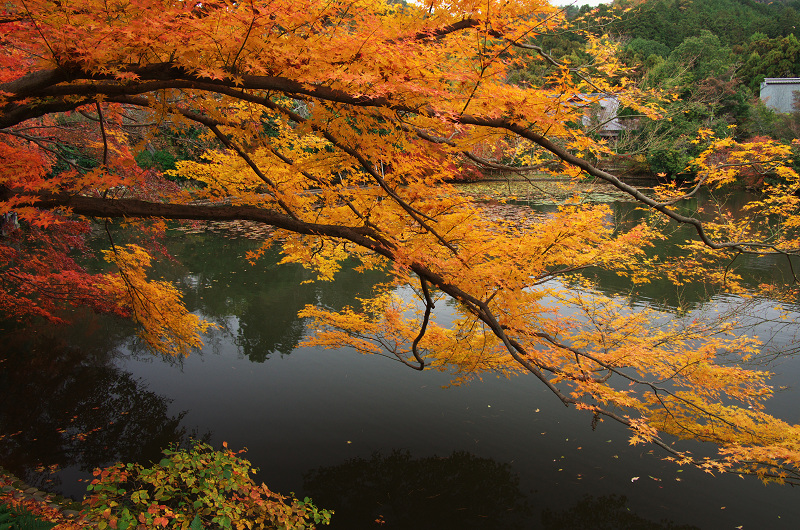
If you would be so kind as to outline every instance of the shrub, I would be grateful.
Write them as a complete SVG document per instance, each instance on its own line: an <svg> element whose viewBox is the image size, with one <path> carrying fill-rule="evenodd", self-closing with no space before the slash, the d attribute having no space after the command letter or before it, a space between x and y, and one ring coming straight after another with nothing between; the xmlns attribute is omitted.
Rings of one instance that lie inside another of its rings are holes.
<svg viewBox="0 0 800 530"><path fill-rule="evenodd" d="M100 530L107 528L126 530L164 527L197 530L205 528L244 529L307 529L330 522L331 511L317 509L307 497L302 501L272 492L263 484L257 486L251 477L251 463L237 455L243 451L233 452L223 443L224 450L217 451L207 444L198 442L191 449L163 450L164 458L153 466L146 468L138 464L118 464L94 472L95 478L88 488L90 493L84 501L86 515L98 520Z"/></svg>
<svg viewBox="0 0 800 530"><path fill-rule="evenodd" d="M156 169L163 172L176 169L176 157L167 151L163 150L151 152L147 150L143 150L135 156L135 160L138 166L144 169Z"/></svg>

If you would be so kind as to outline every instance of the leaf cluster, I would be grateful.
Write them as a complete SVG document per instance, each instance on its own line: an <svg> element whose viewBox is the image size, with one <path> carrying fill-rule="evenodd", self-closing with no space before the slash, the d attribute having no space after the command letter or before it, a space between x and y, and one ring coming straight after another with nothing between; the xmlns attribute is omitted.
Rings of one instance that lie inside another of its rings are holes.
<svg viewBox="0 0 800 530"><path fill-rule="evenodd" d="M264 484L258 485L253 481L251 463L223 445L223 450L216 451L206 443L197 442L189 449L166 449L160 462L149 467L131 463L127 464L120 463L94 472L95 478L87 488L90 493L84 501L86 516L99 520L98 528L115 530L161 528L176 528L198 530L203 528L300 530L314 528L316 524L328 525L332 512L318 509L307 497L302 501L272 492Z"/></svg>

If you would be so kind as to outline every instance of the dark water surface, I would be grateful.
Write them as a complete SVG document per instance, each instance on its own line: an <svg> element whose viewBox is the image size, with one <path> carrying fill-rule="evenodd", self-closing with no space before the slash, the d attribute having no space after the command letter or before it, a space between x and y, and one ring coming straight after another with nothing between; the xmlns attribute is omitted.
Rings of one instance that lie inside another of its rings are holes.
<svg viewBox="0 0 800 530"><path fill-rule="evenodd" d="M129 324L87 313L77 314L71 327L3 325L0 355L0 463L31 483L80 498L93 467L115 462L156 459L162 447L194 437L247 450L247 456L260 471L257 477L274 490L312 496L319 506L336 509L333 528L469 529L586 528L797 528L800 520L800 488L762 484L754 477L714 476L663 461L664 453L647 446L629 446L626 429L606 421L592 430L591 416L566 408L533 378L486 379L464 386L448 388L449 374L432 371L416 372L386 358L360 355L347 349L328 351L296 347L306 329L295 313L309 302L339 308L352 303L384 277L343 270L335 282L298 285L311 276L296 265L277 265L274 254L252 267L241 257L257 243L210 234L187 235L175 231L167 245L182 265L163 264L157 273L181 283L188 307L221 326L207 337L205 349L179 362L152 356L138 345ZM776 396L770 410L794 424L800 421L799 362L791 357L774 365L776 385L789 387ZM634 301L692 310L700 296L657 285ZM761 330L777 347L792 340L793 326ZM773 274L769 262L742 263L750 275ZM614 277L602 277L605 288L612 292L626 289ZM767 316L775 304L767 299L756 312ZM720 308L738 303L737 299L717 299Z"/></svg>

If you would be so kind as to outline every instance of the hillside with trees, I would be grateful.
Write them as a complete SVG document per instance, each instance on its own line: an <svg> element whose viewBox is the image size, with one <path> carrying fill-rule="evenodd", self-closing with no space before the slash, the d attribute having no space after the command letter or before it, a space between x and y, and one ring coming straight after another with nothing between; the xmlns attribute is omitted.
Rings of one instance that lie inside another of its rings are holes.
<svg viewBox="0 0 800 530"><path fill-rule="evenodd" d="M732 46L746 42L756 33L760 33L771 39L786 37L800 29L800 2L795 1L762 3L751 0L647 0L642 3L622 0L610 6L601 6L599 13L612 14L631 8L627 15L613 22L609 28L611 33L625 36L631 39L642 39L663 44L670 50L677 48L686 38L696 36L705 29L718 36L723 45ZM587 11L583 7L576 12Z"/></svg>
<svg viewBox="0 0 800 530"><path fill-rule="evenodd" d="M748 0L702 0L688 1L650 0L643 2L618 1L594 8L571 6L564 9L573 31L541 34L532 40L533 48L566 65L591 67L591 59L585 51L593 39L608 39L616 43L622 60L641 89L661 91L669 95L664 105L665 119L657 122L639 121L630 109L621 109L621 117L628 118L626 129L614 142L613 150L630 171L686 178L696 174L688 162L703 150L694 140L701 129L713 130L717 136L729 136L740 141L758 137L768 137L789 141L796 137L798 116L777 114L759 102L759 86L766 77L800 77L800 42L795 35L800 27L799 1L761 3ZM532 59L509 75L509 81L525 86L536 82L546 65Z"/></svg>

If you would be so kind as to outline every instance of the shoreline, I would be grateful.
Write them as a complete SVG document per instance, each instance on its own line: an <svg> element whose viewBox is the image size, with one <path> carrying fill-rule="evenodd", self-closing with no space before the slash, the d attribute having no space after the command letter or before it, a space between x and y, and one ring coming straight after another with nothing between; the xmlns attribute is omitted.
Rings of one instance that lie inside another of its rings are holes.
<svg viewBox="0 0 800 530"><path fill-rule="evenodd" d="M38 518L57 524L53 530L71 530L83 528L95 528L97 524L86 520L80 510L81 506L78 502L31 486L24 482L0 465L0 503L13 507L21 507L29 511Z"/></svg>

